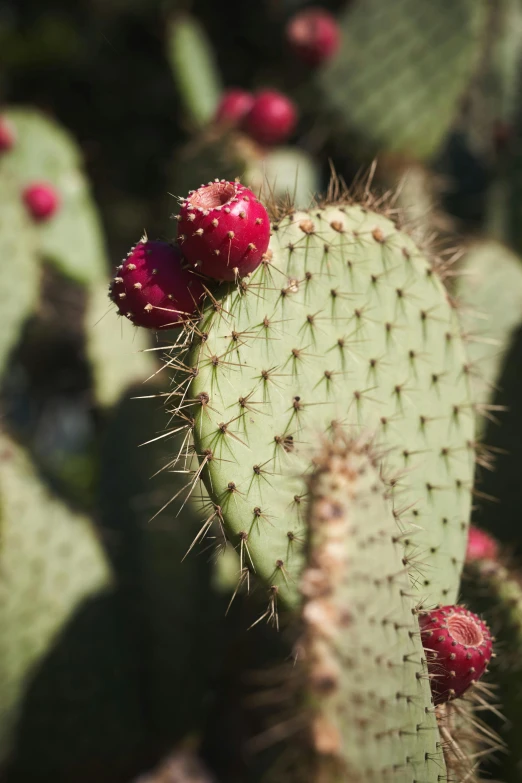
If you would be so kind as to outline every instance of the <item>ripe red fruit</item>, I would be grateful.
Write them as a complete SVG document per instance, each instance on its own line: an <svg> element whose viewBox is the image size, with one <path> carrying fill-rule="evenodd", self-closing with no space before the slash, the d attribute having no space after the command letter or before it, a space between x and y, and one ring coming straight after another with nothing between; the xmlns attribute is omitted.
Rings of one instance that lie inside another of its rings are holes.
<svg viewBox="0 0 522 783"><path fill-rule="evenodd" d="M309 66L318 66L333 56L339 47L340 41L340 30L336 20L328 11L319 7L313 7L298 13L289 20L286 29L286 38L291 51L296 57Z"/></svg>
<svg viewBox="0 0 522 783"><path fill-rule="evenodd" d="M203 274L214 279L232 281L255 270L267 249L270 235L270 222L266 209L258 200L253 192L239 183L216 180L193 191L182 202L179 218L178 241L187 260Z"/></svg>
<svg viewBox="0 0 522 783"><path fill-rule="evenodd" d="M6 118L0 116L0 153L9 151L14 145L15 141L15 134L14 130L12 126Z"/></svg>
<svg viewBox="0 0 522 783"><path fill-rule="evenodd" d="M109 297L117 305L120 315L125 316L136 325L153 329L157 329L181 326L192 318L204 293L204 286L199 277L187 268L180 250L176 245L158 241L150 241L144 238L132 248L124 262L117 269L117 273L109 287Z"/></svg>
<svg viewBox="0 0 522 783"><path fill-rule="evenodd" d="M254 96L254 104L244 119L243 126L245 131L256 141L261 144L272 145L283 142L293 133L297 120L297 111L293 102L286 96L274 90L265 89L259 92Z"/></svg>
<svg viewBox="0 0 522 783"><path fill-rule="evenodd" d="M231 88L224 92L218 106L215 117L215 121L220 124L232 126L238 125L253 106L254 98L252 94L239 88Z"/></svg>
<svg viewBox="0 0 522 783"><path fill-rule="evenodd" d="M466 561L471 561L479 559L496 559L499 551L498 543L487 533L473 526L470 526L468 537L466 556Z"/></svg>
<svg viewBox="0 0 522 783"><path fill-rule="evenodd" d="M492 656L492 638L488 627L478 616L461 606L445 606L419 615L422 642L427 656L428 671L431 677L431 685L434 702L437 705L461 696L469 687L483 675Z"/></svg>
<svg viewBox="0 0 522 783"><path fill-rule="evenodd" d="M46 183L33 183L26 188L23 192L23 199L27 208L34 220L39 221L43 221L52 217L56 212L59 206L59 198L57 193L51 185Z"/></svg>

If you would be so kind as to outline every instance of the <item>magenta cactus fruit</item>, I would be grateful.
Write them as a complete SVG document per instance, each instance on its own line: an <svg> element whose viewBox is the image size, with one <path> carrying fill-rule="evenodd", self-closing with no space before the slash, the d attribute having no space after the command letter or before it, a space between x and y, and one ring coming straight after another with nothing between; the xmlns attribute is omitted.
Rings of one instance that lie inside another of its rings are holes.
<svg viewBox="0 0 522 783"><path fill-rule="evenodd" d="M178 227L178 241L187 260L204 275L221 281L232 281L253 271L258 267L268 246L270 235L270 221L267 211L252 191L237 182L215 180L207 185L202 185L198 190L190 192L187 198L182 201Z"/></svg>
<svg viewBox="0 0 522 783"><path fill-rule="evenodd" d="M252 107L244 118L243 129L258 143L266 145L273 145L281 143L288 139L293 132L297 121L297 111L294 103L286 96L274 90L268 89L259 92L255 95Z"/></svg>
<svg viewBox="0 0 522 783"><path fill-rule="evenodd" d="M488 627L478 616L461 606L445 606L420 614L419 619L422 642L426 653L434 704L441 704L460 696L475 682L482 677L492 656L492 638Z"/></svg>
<svg viewBox="0 0 522 783"><path fill-rule="evenodd" d="M332 57L339 48L340 40L340 29L333 15L324 9L317 7L312 7L298 13L289 20L286 29L286 36L289 47L294 56L311 67L319 66Z"/></svg>
<svg viewBox="0 0 522 783"><path fill-rule="evenodd" d="M219 124L231 126L239 125L243 119L253 106L254 98L252 94L239 88L230 88L224 92L218 106L215 117L215 121Z"/></svg>
<svg viewBox="0 0 522 783"><path fill-rule="evenodd" d="M135 325L153 329L171 328L180 326L192 319L197 311L204 292L204 286L199 276L187 267L180 249L175 245L159 241L150 241L145 237L133 247L122 264L117 269L117 273L109 287L109 297L117 305L120 315L127 317Z"/></svg>
<svg viewBox="0 0 522 783"><path fill-rule="evenodd" d="M40 222L50 219L56 212L59 206L59 197L52 185L43 182L41 183L33 183L23 190L23 200L27 208L33 219Z"/></svg>
<svg viewBox="0 0 522 783"><path fill-rule="evenodd" d="M15 133L13 127L5 117L0 116L0 154L9 151L14 146L15 140Z"/></svg>
<svg viewBox="0 0 522 783"><path fill-rule="evenodd" d="M499 550L498 542L485 532L471 525L469 529L466 556L466 562L483 559L497 559Z"/></svg>

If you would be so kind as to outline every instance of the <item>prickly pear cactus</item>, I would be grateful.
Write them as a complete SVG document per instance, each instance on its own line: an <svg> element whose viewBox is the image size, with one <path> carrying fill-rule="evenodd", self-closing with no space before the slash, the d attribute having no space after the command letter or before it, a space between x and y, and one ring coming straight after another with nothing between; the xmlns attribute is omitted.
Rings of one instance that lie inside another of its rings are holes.
<svg viewBox="0 0 522 783"><path fill-rule="evenodd" d="M188 330L177 364L187 376L174 389L186 427L192 429L200 466L187 485L187 493L202 477L215 505L208 519L220 521L240 553L242 569L252 569L270 587L272 597L292 605L298 600L298 582L303 563L303 537L307 493L303 479L311 470L318 437L341 424L350 436L364 434L372 439L391 493L394 513L403 531L404 555L414 590L430 603L455 601L465 548L474 460L472 399L457 316L429 259L391 220L363 205L342 203L290 214L273 223L270 247L259 269L240 283L212 291L198 327Z"/></svg>
<svg viewBox="0 0 522 783"><path fill-rule="evenodd" d="M2 706L0 712L0 761L4 762L11 747L13 731L23 705L23 699L38 665L49 652L60 633L85 601L110 589L112 582L111 572L104 553L89 520L73 513L58 500L50 496L38 479L23 451L2 433L0 437L0 518L2 530L0 550L0 626L2 630L0 646L0 689L2 693Z"/></svg>
<svg viewBox="0 0 522 783"><path fill-rule="evenodd" d="M36 110L21 108L10 108L4 115L14 129L16 142L8 154L4 155L0 167L0 183L2 187L6 177L16 181L18 188L18 198L25 187L34 182L47 182L57 193L59 205L55 215L49 220L34 227L39 255L56 266L66 276L81 283L103 279L106 273L105 262L105 251L99 218L90 195L90 190L82 169L79 150L66 131L52 120Z"/></svg>
<svg viewBox="0 0 522 783"><path fill-rule="evenodd" d="M338 434L332 443L326 443L316 461L317 467L308 484L310 496L307 561L302 580L304 633L298 649L298 662L303 659L302 691L307 694L308 742L312 772L307 779L327 783L349 780L365 781L441 781L445 766L430 689L427 668L414 609L416 594L412 592L402 559L401 530L393 515L387 489L382 480L378 463L368 443L352 441Z"/></svg>
<svg viewBox="0 0 522 783"><path fill-rule="evenodd" d="M0 374L11 350L17 343L20 332L25 321L30 315L37 301L41 274L36 251L36 239L29 219L19 199L15 182L12 177L3 176L1 180L0 193L0 254L6 261L0 285L0 312L2 312L3 325L0 331Z"/></svg>
<svg viewBox="0 0 522 783"><path fill-rule="evenodd" d="M326 108L337 118L339 126L351 134L367 153L388 152L404 154L409 158L429 158L436 152L458 112L460 100L468 87L480 56L488 4L482 0L444 0L435 4L429 0L355 0L347 4L340 19L343 35L343 44L337 56L318 74L317 83Z"/></svg>
<svg viewBox="0 0 522 783"><path fill-rule="evenodd" d="M460 265L460 274L456 282L455 293L462 307L461 321L464 329L472 338L469 343L468 352L470 363L470 373L474 390L474 398L480 412L490 417L496 413L489 410L494 401L495 390L499 388L499 378L505 358L514 338L515 331L522 324L522 264L519 257L500 242L484 241L469 247Z"/></svg>
<svg viewBox="0 0 522 783"><path fill-rule="evenodd" d="M212 118L216 110L222 88L211 44L197 19L187 14L178 14L169 20L167 39L167 54L185 113L188 124L196 128L205 126Z"/></svg>

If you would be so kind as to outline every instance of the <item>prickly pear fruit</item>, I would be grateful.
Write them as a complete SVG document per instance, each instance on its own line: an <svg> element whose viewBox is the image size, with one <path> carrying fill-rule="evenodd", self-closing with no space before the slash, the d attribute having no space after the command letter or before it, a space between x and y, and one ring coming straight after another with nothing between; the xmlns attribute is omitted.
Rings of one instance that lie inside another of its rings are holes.
<svg viewBox="0 0 522 783"><path fill-rule="evenodd" d="M265 89L255 94L253 106L244 119L243 128L256 141L261 144L272 145L282 143L290 137L295 127L297 120L297 111L293 102L286 96L274 90Z"/></svg>
<svg viewBox="0 0 522 783"><path fill-rule="evenodd" d="M193 191L182 202L179 218L178 241L187 260L203 274L214 279L232 281L254 271L259 265L268 246L270 235L270 222L266 209L258 200L253 192L239 183L216 180Z"/></svg>
<svg viewBox="0 0 522 783"><path fill-rule="evenodd" d="M286 39L291 52L300 60L310 66L318 66L332 57L338 49L340 42L340 29L333 15L323 8L317 7L312 7L298 13L291 18L286 27Z"/></svg>
<svg viewBox="0 0 522 783"><path fill-rule="evenodd" d="M474 683L482 677L492 656L492 639L489 629L479 617L463 607L449 605L419 615L422 642L428 658L428 668L431 678L432 691L435 705L441 704L460 696Z"/></svg>
<svg viewBox="0 0 522 783"><path fill-rule="evenodd" d="M23 200L29 212L35 221L40 221L49 220L55 213L59 206L59 198L55 189L48 183L40 182L42 183L34 183L25 188L23 192Z"/></svg>
<svg viewBox="0 0 522 783"><path fill-rule="evenodd" d="M0 154L9 151L13 146L15 142L15 135L14 130L9 122L5 118L0 116Z"/></svg>
<svg viewBox="0 0 522 783"><path fill-rule="evenodd" d="M466 556L466 561L469 562L474 560L487 559L497 559L499 549L498 544L490 535L474 526L470 526L468 537Z"/></svg>
<svg viewBox="0 0 522 783"><path fill-rule="evenodd" d="M128 318L136 325L153 329L170 328L182 325L192 318L204 293L204 287L200 278L185 266L181 251L174 245L165 242L151 241L144 237L133 247L125 260L117 269L117 274L109 286L109 297L118 306L119 314Z"/></svg>
<svg viewBox="0 0 522 783"><path fill-rule="evenodd" d="M215 121L219 124L234 126L240 124L243 119L253 106L254 99L252 94L239 88L231 88L224 92L218 106L215 117Z"/></svg>

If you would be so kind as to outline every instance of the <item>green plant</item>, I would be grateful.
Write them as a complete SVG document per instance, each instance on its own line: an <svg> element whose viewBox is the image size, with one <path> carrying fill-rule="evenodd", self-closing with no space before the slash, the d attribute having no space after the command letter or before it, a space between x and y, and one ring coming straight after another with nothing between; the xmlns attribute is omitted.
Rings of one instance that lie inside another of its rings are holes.
<svg viewBox="0 0 522 783"><path fill-rule="evenodd" d="M269 249L257 270L236 283L209 286L199 322L186 326L168 360L177 370L169 399L180 426L195 443L178 454L182 465L195 450L199 464L190 472L184 491L175 492L184 505L202 480L212 503L195 542L217 524L239 553L239 583L248 583L250 574L268 590L269 604L262 618L277 623L281 608L286 622L297 615L304 590L305 660L316 744L308 742L307 749L330 757L311 780L340 781L349 769L367 781L379 771L403 781L406 768L436 781L445 763L437 730L415 612L441 602L449 604L457 599L466 544L474 465L474 409L471 383L457 314L439 276L445 263L432 259L368 193L360 202L339 191L309 211L289 210L274 217ZM381 709L382 732L367 718L342 708L357 699L366 709ZM327 438L322 457L317 451L318 438ZM396 731L404 739L399 750L393 740ZM428 741L424 728L436 732Z"/></svg>

